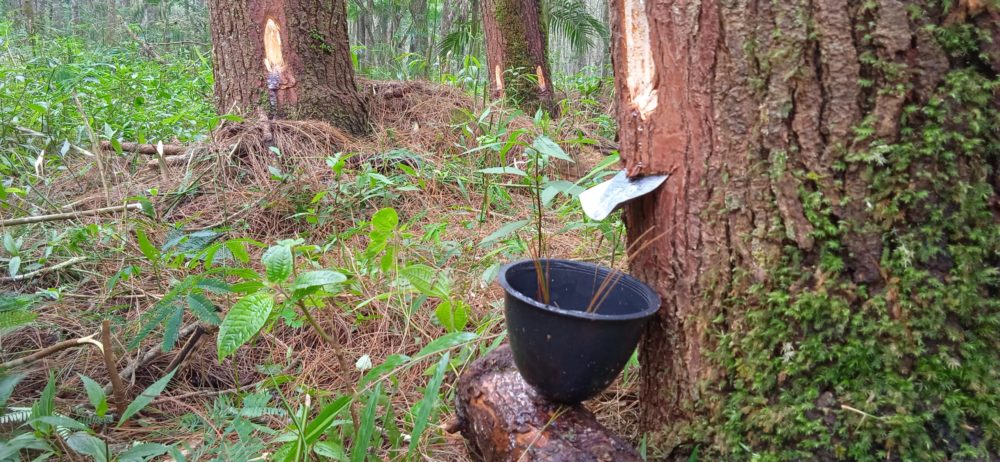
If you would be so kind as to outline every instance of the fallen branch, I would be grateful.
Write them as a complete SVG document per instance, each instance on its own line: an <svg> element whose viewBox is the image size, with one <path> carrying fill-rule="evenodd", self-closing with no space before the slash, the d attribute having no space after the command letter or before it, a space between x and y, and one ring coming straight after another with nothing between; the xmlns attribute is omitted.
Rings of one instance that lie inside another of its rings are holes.
<svg viewBox="0 0 1000 462"><path fill-rule="evenodd" d="M122 152L130 152L151 155L158 155L157 144L142 144L131 142L120 142ZM184 145L170 144L163 144L163 155L168 156L183 155L187 149ZM101 149L107 151L115 151L115 149L110 141L105 140L100 143Z"/></svg>
<svg viewBox="0 0 1000 462"><path fill-rule="evenodd" d="M101 333L104 359L108 374L110 377L115 404L118 415L123 415L126 409L127 404L124 392L124 385L121 378L117 370L117 361L114 354L112 346L110 330L110 321L105 319L102 323L102 328Z"/></svg>
<svg viewBox="0 0 1000 462"><path fill-rule="evenodd" d="M568 406L552 402L541 396L525 382L516 369L509 346L502 346L477 361L459 378L456 401L457 422L446 424L447 430L460 431L480 458L486 461L516 461L520 460L545 461L607 460L637 462L641 460L639 454L626 442L598 423L594 415L582 405Z"/></svg>
<svg viewBox="0 0 1000 462"><path fill-rule="evenodd" d="M197 343L205 332L205 330L198 325L180 351L171 361L166 370L167 374L181 365L186 358L193 350Z"/></svg>
<svg viewBox="0 0 1000 462"><path fill-rule="evenodd" d="M169 167L170 166L183 165L190 159L190 155L182 154L182 155L166 156L163 158L163 162ZM159 158L147 161L146 166L149 169L162 169L163 167Z"/></svg>
<svg viewBox="0 0 1000 462"><path fill-rule="evenodd" d="M42 349L29 355L0 364L0 370L4 370L32 363L59 352L67 349L89 344L103 351L103 345L93 338L98 334L93 334L88 336L74 339L66 340Z"/></svg>
<svg viewBox="0 0 1000 462"><path fill-rule="evenodd" d="M38 276L44 274L60 270L61 269L85 261L87 257L75 257L70 259L49 267L43 268L30 272L9 277L0 278L0 282L15 282L30 279Z"/></svg>
<svg viewBox="0 0 1000 462"><path fill-rule="evenodd" d="M134 382L134 376L137 369L142 366L152 361L164 353L158 344L151 347L140 357L121 370L120 377L128 377L130 382ZM195 323L184 327L178 332L178 338L184 338L199 328L199 324ZM104 393L110 393L112 390L112 384L109 384L104 387Z"/></svg>
<svg viewBox="0 0 1000 462"><path fill-rule="evenodd" d="M96 209L69 212L54 214L25 217L2 221L0 221L0 227L13 226L35 223L72 219L103 214L129 210L137 210L141 209L141 204L135 203L124 205L107 207Z"/></svg>

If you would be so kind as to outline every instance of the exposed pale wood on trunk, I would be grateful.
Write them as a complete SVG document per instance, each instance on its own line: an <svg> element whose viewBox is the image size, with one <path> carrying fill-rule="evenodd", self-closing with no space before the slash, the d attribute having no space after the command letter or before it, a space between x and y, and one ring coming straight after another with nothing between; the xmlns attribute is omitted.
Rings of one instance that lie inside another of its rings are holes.
<svg viewBox="0 0 1000 462"><path fill-rule="evenodd" d="M264 30L268 19L275 21L280 29L281 47L285 66L281 73L275 95L278 115L284 118L325 120L335 126L356 134L363 134L370 131L365 99L356 87L347 34L346 4L344 0L323 1L311 0L219 0L209 2L214 64L216 105L220 113L236 112L246 114L262 109L269 112L269 93L266 81L268 72L264 63Z"/></svg>
<svg viewBox="0 0 1000 462"><path fill-rule="evenodd" d="M557 110L549 67L546 46L548 41L545 27L542 21L540 0L482 0L482 9L484 37L486 43L488 74L491 95L495 98L506 96L518 102L523 110L532 114L540 107L555 115Z"/></svg>
<svg viewBox="0 0 1000 462"><path fill-rule="evenodd" d="M845 287L864 283L872 295L884 289L881 260L884 230L875 228L876 211L867 201L872 181L863 164L847 161L848 154L866 149L870 141L856 142L854 130L866 119L874 120L877 139L896 140L901 112L907 103L922 104L950 66L921 21L938 21L929 14L919 18L908 12L906 2L881 0L866 13L847 0L760 2L752 0L720 1L611 0L612 52L615 70L622 160L631 176L673 173L662 189L628 204L624 214L630 242L654 228L666 236L647 250L632 256L631 271L663 295L662 310L649 326L640 349L642 396L641 427L650 434L650 443L668 453L689 443L682 429L706 418L698 401L706 397L702 384L719 384L721 371L706 356L716 345L710 328L738 333L744 312L723 306L729 297L747 297L749 284L764 283L781 264L784 248L795 248L802 256L805 273L815 270L817 255L813 226L804 213L802 192L818 191L833 204L833 214L845 229ZM882 75L861 57L866 54L907 70L896 77ZM648 46L653 73L638 76L643 58L638 44ZM865 46L856 35L858 24L873 24L872 42ZM916 2L931 12L940 11L926 2ZM911 88L907 93L889 89L896 85ZM687 454L680 450L673 457L686 461ZM989 21L990 14L981 13L978 20ZM861 87L867 79L875 85Z"/></svg>

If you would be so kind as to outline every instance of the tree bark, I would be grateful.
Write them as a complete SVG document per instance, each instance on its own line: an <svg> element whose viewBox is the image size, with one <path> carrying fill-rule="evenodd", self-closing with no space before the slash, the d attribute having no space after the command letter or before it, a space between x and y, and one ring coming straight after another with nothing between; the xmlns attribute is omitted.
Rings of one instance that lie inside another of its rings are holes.
<svg viewBox="0 0 1000 462"><path fill-rule="evenodd" d="M325 1L311 0L220 0L209 2L217 110L222 113L235 112L247 114L263 108L270 114L290 119L319 119L355 134L364 134L370 131L366 102L356 87L347 34L346 3L342 0ZM265 63L265 36L269 19L273 23L271 36L280 36L280 44L272 40L273 48L268 55L273 61L270 72Z"/></svg>
<svg viewBox="0 0 1000 462"><path fill-rule="evenodd" d="M427 0L410 0L409 6L409 10L411 18L411 25L409 51L415 53L422 54L427 46L427 39L429 30L427 18L428 8Z"/></svg>
<svg viewBox="0 0 1000 462"><path fill-rule="evenodd" d="M546 46L548 42L546 28L541 16L540 0L482 0L483 25L489 71L490 91L493 98L508 97L527 113L532 114L540 107L555 116L557 110L548 62Z"/></svg>
<svg viewBox="0 0 1000 462"><path fill-rule="evenodd" d="M510 348L505 344L472 364L459 380L456 399L457 427L468 440L474 453L486 462L527 460L534 461L560 461L571 462L606 461L637 462L641 460L638 453L626 442L611 433L596 421L594 415L581 405L571 407L553 403L540 396L522 379L515 366Z"/></svg>
<svg viewBox="0 0 1000 462"><path fill-rule="evenodd" d="M993 346L971 353L955 338L998 340L988 321L999 314L997 280L973 275L998 266L996 238L1000 235L999 135L969 125L997 123L1000 98L995 91L1000 61L986 37L998 34L997 7L986 2L962 1L947 12L936 2L822 0L777 2L749 0L612 0L612 58L615 70L622 159L630 176L671 173L663 188L627 205L624 215L630 241L663 234L653 245L631 258L632 271L662 294L662 310L650 324L639 350L642 364L641 428L649 433L651 450L667 459L686 460L696 450L729 460L749 459L752 453L780 460L846 460L872 454L883 460L950 460L965 449L986 460L1000 448L994 426L997 413L974 405L1000 396L1000 384L973 359L996 364L1000 359ZM975 23L985 34L961 35L961 25ZM942 368L940 355L964 359ZM898 432L903 418L913 418L905 435ZM947 304L951 296L964 300L962 307ZM960 191L977 191L975 200Z"/></svg>

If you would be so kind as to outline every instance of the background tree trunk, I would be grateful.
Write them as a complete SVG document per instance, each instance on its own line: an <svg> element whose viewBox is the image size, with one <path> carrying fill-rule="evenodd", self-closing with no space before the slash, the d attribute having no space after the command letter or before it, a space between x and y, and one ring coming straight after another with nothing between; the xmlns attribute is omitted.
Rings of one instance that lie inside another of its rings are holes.
<svg viewBox="0 0 1000 462"><path fill-rule="evenodd" d="M545 26L542 20L539 0L483 0L483 23L489 73L490 89L493 98L509 97L531 115L540 107L555 115L556 108L546 51L547 37Z"/></svg>
<svg viewBox="0 0 1000 462"><path fill-rule="evenodd" d="M695 451L729 460L748 459L754 453L766 460L986 460L1000 452L997 405L1000 383L996 375L1000 286L995 275L1000 253L1000 142L996 131L982 128L998 124L998 43L998 12L995 3L962 0L946 11L938 2L795 0L788 2L617 0L612 1L613 49L622 158L630 175L672 174L662 189L630 204L625 211L629 240L662 234L654 246L632 257L632 271L661 292L664 308L650 325L640 349L642 368L641 424L656 456L683 461Z"/></svg>
<svg viewBox="0 0 1000 462"><path fill-rule="evenodd" d="M422 54L427 46L428 32L429 32L427 16L428 12L428 5L427 0L410 0L409 9L411 20L410 42L408 48L410 52L415 53Z"/></svg>
<svg viewBox="0 0 1000 462"><path fill-rule="evenodd" d="M209 2L215 78L215 93L219 112L250 112L268 106L269 95L265 62L264 36L267 20L272 19L280 30L282 65L279 70L280 79L276 82L276 108L278 116L295 119L319 119L356 134L367 133L370 129L365 101L356 88L347 35L346 8L343 0L329 2L314 0L220 0Z"/></svg>

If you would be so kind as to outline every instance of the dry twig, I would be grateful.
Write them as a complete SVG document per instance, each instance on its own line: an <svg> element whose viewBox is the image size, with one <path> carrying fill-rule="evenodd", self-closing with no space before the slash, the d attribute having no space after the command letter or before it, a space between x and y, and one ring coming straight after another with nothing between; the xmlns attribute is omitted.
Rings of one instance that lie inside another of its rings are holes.
<svg viewBox="0 0 1000 462"><path fill-rule="evenodd" d="M88 336L74 339L66 340L42 349L29 355L0 364L0 370L4 370L23 365L32 363L61 351L71 348L89 344L103 350L102 344L93 338L98 334L93 334Z"/></svg>
<svg viewBox="0 0 1000 462"><path fill-rule="evenodd" d="M141 209L141 204L135 203L123 205L107 207L95 209L36 216L25 217L2 221L0 221L0 227L13 226L36 223L71 219L121 211L133 210L137 210Z"/></svg>
<svg viewBox="0 0 1000 462"><path fill-rule="evenodd" d="M49 267L43 268L30 272L9 277L0 278L0 282L15 282L29 279L48 273L60 270L61 269L85 261L87 257L75 257L70 259Z"/></svg>
<svg viewBox="0 0 1000 462"><path fill-rule="evenodd" d="M124 393L124 385L120 376L117 370L117 361L114 354L112 346L110 330L110 321L105 319L102 323L101 338L102 336L103 355L108 374L112 384L112 388L116 409L119 415L123 415L127 405Z"/></svg>

